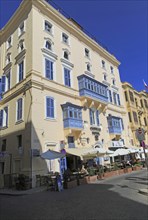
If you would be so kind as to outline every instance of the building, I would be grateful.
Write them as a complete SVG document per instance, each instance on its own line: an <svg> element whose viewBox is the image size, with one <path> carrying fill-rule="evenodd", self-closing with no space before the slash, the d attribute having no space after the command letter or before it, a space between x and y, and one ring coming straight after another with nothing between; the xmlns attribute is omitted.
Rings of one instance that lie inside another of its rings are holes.
<svg viewBox="0 0 148 220"><path fill-rule="evenodd" d="M148 103L148 93L144 91L139 91L141 92L136 91L132 86L132 85L127 82L124 82L122 85L123 88L126 105L126 108L128 113L128 117L129 123L128 121L129 126L128 127L129 137L131 145L133 145L138 147L140 146L139 142L136 137L136 131L139 127L144 129L145 133L145 143L148 144Z"/></svg>
<svg viewBox="0 0 148 220"><path fill-rule="evenodd" d="M70 155L72 149L89 148L98 144L105 149L112 147L129 145L127 129L128 123L118 66L121 64L117 59L93 39L85 33L84 29L72 18L65 16L46 1L42 0L38 1L35 0L23 1L13 16L0 32L0 75L1 79L0 124L1 147L0 168L1 186L5 185L5 180L11 174L23 173L28 176L32 177L32 186L35 186L35 178L37 174L43 174L47 172L51 169L59 171L63 168L60 161L56 160L52 161L44 161L39 155L49 149L60 151L64 147L66 151ZM72 162L78 165L78 161L67 157L67 162L68 166Z"/></svg>

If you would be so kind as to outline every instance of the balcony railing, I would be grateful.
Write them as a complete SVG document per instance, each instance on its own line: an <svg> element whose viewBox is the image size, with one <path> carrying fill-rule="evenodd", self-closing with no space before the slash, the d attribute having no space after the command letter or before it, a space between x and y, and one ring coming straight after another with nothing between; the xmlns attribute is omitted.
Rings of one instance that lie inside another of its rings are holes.
<svg viewBox="0 0 148 220"><path fill-rule="evenodd" d="M124 147L123 141L111 141L111 143L110 147L117 148Z"/></svg>
<svg viewBox="0 0 148 220"><path fill-rule="evenodd" d="M120 127L116 127L112 126L113 127L109 127L109 133L117 134L121 134L122 133L122 129Z"/></svg>
<svg viewBox="0 0 148 220"><path fill-rule="evenodd" d="M64 119L64 128L68 128L79 129L83 129L83 120L70 118L66 118L68 119Z"/></svg>
<svg viewBox="0 0 148 220"><path fill-rule="evenodd" d="M96 100L100 101L108 102L107 90L107 86L103 84L98 81L91 78L83 74L83 75L78 76L79 90L79 92L80 96L89 97L93 99L98 99Z"/></svg>

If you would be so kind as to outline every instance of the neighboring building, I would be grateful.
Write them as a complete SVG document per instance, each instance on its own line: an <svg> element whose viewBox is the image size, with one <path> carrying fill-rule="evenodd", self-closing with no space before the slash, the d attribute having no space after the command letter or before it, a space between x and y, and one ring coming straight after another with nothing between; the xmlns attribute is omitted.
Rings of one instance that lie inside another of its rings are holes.
<svg viewBox="0 0 148 220"><path fill-rule="evenodd" d="M45 174L50 168L59 172L63 165L57 160L50 162L37 157L39 153L45 152L49 149L60 151L63 145L70 156L71 148L79 148L90 147L102 143L102 146L106 149L117 146L129 146L128 135L127 131L128 125L127 117L125 109L125 105L118 67L120 63L116 58L85 33L82 27L73 20L62 15L59 11L43 0L37 1L23 1L21 5L6 25L0 32L0 72L1 82L0 120L1 152L6 152L4 157L0 156L0 170L1 186L10 173L14 174L23 173L33 178L32 186L35 186L35 176L38 174ZM67 165L68 167L73 159L67 156ZM73 160L73 162L78 163L78 161Z"/></svg>
<svg viewBox="0 0 148 220"><path fill-rule="evenodd" d="M124 92L125 101L128 114L128 120L129 127L128 125L129 138L132 146L133 145L139 147L139 142L136 138L136 131L139 127L144 129L146 133L145 134L145 143L148 144L148 93L144 91L139 91L141 92L136 91L132 86L132 85L127 82L124 82L122 85Z"/></svg>

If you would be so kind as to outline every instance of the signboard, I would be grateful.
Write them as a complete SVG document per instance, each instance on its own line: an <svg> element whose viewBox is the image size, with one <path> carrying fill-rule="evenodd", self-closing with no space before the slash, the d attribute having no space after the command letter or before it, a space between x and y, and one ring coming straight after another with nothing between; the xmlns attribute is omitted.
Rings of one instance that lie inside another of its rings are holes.
<svg viewBox="0 0 148 220"><path fill-rule="evenodd" d="M143 128L138 128L136 131L136 138L140 141L146 140L145 139L145 133Z"/></svg>

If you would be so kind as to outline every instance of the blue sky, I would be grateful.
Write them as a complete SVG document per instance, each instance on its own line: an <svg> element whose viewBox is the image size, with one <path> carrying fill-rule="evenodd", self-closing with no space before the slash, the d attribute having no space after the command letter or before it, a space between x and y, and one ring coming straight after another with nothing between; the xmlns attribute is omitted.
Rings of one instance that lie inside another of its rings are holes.
<svg viewBox="0 0 148 220"><path fill-rule="evenodd" d="M121 63L120 67L119 67L121 79L123 81L127 81L133 85L133 87L139 91L144 89L143 80L144 79L148 85L148 16L148 0L81 0L54 0L54 2L60 6L64 11L72 17L82 26L98 39L102 44L106 46L109 50ZM22 0L0 0L0 29L4 26L15 11L19 5Z"/></svg>

